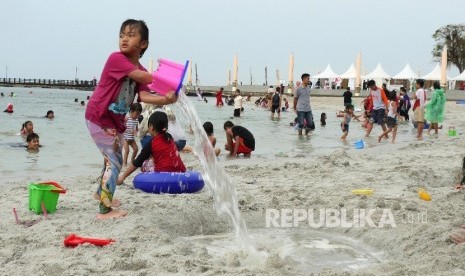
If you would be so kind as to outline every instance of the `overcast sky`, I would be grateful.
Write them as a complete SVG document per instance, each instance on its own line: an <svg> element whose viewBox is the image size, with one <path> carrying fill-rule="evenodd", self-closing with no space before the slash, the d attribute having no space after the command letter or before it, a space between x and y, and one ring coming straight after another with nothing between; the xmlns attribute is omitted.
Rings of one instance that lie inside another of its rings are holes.
<svg viewBox="0 0 465 276"><path fill-rule="evenodd" d="M280 70L282 80L288 78L288 59L291 52L295 55L295 79L304 71L313 75L322 71L329 62L336 73L344 73L355 60L358 52L362 52L362 74L365 68L368 74L380 62L388 74L395 75L408 63L423 76L433 69L434 65L431 52L434 44L432 37L434 31L444 25L465 23L465 0L391 0L387 1L371 0L239 0L233 1L211 0L172 0L168 1L132 0L2 0L0 7L0 77L43 78L74 79L78 67L78 78L83 79L99 78L106 59L111 52L118 50L118 36L121 23L128 18L142 19L146 21L150 30L150 46L141 61L147 68L150 56L156 59L160 57L180 62L190 58L197 64L200 82L204 85L225 85L228 68L233 67L233 55L238 54L239 80L248 84L250 67L255 84L264 83L264 67L268 65L268 81L274 83L276 69ZM456 76L460 72L453 66L449 75Z"/></svg>

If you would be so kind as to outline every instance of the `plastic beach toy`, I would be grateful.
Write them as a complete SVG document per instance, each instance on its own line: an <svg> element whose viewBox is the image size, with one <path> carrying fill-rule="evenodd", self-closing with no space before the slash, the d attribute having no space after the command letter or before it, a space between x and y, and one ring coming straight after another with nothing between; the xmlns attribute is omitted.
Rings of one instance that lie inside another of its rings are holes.
<svg viewBox="0 0 465 276"><path fill-rule="evenodd" d="M153 80L149 87L149 88L157 93L165 96L168 92L173 91L177 94L181 88L182 84L189 62L188 60L184 65L180 64L164 59L158 59L159 65L157 69L153 74Z"/></svg>
<svg viewBox="0 0 465 276"><path fill-rule="evenodd" d="M364 148L364 144L363 140L359 140L355 142L354 145L356 149L362 149Z"/></svg>
<svg viewBox="0 0 465 276"><path fill-rule="evenodd" d="M29 193L29 209L38 214L42 213L44 210L49 213L52 213L56 211L56 207L58 202L59 194L65 194L66 190L57 183L52 181L48 181L50 182L30 183L28 187Z"/></svg>
<svg viewBox="0 0 465 276"><path fill-rule="evenodd" d="M74 234L70 234L69 236L64 239L64 245L67 247L75 247L81 244L88 243L98 246L104 246L109 244L113 242L115 242L115 240L111 239L100 239L83 237L77 236Z"/></svg>
<svg viewBox="0 0 465 276"><path fill-rule="evenodd" d="M451 126L450 126L448 130L448 135L451 136L456 136L456 131L455 127Z"/></svg>
<svg viewBox="0 0 465 276"><path fill-rule="evenodd" d="M421 188L418 190L418 194L421 199L427 201L431 201L431 199L432 199L430 194L425 190Z"/></svg>
<svg viewBox="0 0 465 276"><path fill-rule="evenodd" d="M374 191L375 190L369 189L355 189L351 191L353 194L362 195L373 195Z"/></svg>

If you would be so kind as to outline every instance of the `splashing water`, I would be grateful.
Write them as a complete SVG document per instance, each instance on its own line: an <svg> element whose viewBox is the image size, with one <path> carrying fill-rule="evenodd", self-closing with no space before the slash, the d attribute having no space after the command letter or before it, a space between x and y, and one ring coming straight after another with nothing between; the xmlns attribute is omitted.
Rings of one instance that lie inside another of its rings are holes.
<svg viewBox="0 0 465 276"><path fill-rule="evenodd" d="M233 226L235 230L236 239L240 242L243 248L247 245L248 236L245 222L242 218L239 210L236 190L230 178L219 165L213 148L205 132L195 109L192 103L183 91L180 91L177 103L184 114L190 123L195 136L195 142L194 149L197 154L204 171L203 179L211 191L213 196L217 213L220 215L226 214Z"/></svg>

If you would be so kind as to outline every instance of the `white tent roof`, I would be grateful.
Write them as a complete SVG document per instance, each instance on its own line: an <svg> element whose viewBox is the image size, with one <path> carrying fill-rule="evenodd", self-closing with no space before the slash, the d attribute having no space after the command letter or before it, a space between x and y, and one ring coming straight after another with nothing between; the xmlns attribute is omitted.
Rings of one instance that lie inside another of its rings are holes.
<svg viewBox="0 0 465 276"><path fill-rule="evenodd" d="M465 69L461 74L453 78L450 78L450 80L463 81L465 81Z"/></svg>
<svg viewBox="0 0 465 276"><path fill-rule="evenodd" d="M390 75L385 72L382 67L381 64L378 64L376 68L371 72L363 77L365 79L389 79L390 77Z"/></svg>
<svg viewBox="0 0 465 276"><path fill-rule="evenodd" d="M423 76L422 78L426 80L440 80L441 78L441 69L439 63L437 63L433 70L429 73L428 74Z"/></svg>
<svg viewBox="0 0 465 276"><path fill-rule="evenodd" d="M339 77L338 73L337 75L331 68L329 63L328 65L324 71L314 76L314 78L335 78Z"/></svg>
<svg viewBox="0 0 465 276"><path fill-rule="evenodd" d="M439 63L437 63L433 70L428 74L422 77L423 79L428 80L440 80L441 78L441 68ZM450 77L446 75L446 79L448 80L452 79Z"/></svg>
<svg viewBox="0 0 465 276"><path fill-rule="evenodd" d="M344 73L340 75L340 78L345 79L355 79L356 77L356 70L353 63L352 63L349 69Z"/></svg>
<svg viewBox="0 0 465 276"><path fill-rule="evenodd" d="M396 75L391 78L396 79L418 79L419 76L412 70L409 64L410 63L407 63L403 70Z"/></svg>

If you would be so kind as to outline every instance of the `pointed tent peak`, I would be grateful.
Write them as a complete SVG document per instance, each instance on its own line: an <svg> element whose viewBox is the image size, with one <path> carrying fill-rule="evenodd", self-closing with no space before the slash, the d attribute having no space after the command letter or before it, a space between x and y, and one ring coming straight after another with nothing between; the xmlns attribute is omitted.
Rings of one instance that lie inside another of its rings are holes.
<svg viewBox="0 0 465 276"><path fill-rule="evenodd" d="M422 76L422 79L429 80L438 80L438 82L441 78L441 68L440 63L436 63L436 65L432 71L426 75ZM450 80L451 78L448 76L446 76L446 80Z"/></svg>
<svg viewBox="0 0 465 276"><path fill-rule="evenodd" d="M408 62L405 67L399 73L392 77L394 79L417 79L419 78L418 74L413 71Z"/></svg>
<svg viewBox="0 0 465 276"><path fill-rule="evenodd" d="M450 80L463 81L465 81L465 69L462 73L457 76L453 78L450 78Z"/></svg>
<svg viewBox="0 0 465 276"><path fill-rule="evenodd" d="M319 73L318 74L313 77L315 78L336 78L340 76L334 72L331 68L330 64L328 64L326 68L323 72Z"/></svg>
<svg viewBox="0 0 465 276"><path fill-rule="evenodd" d="M381 65L381 63L378 63L378 64L374 70L368 74L363 77L366 79L389 79L390 77L390 75L385 72Z"/></svg>
<svg viewBox="0 0 465 276"><path fill-rule="evenodd" d="M349 68L346 72L340 75L340 78L345 79L352 79L356 78L356 70L354 64L352 63Z"/></svg>
<svg viewBox="0 0 465 276"><path fill-rule="evenodd" d="M432 71L429 73L423 76L422 79L429 80L440 80L441 78L441 69L439 63L436 63L436 64Z"/></svg>

